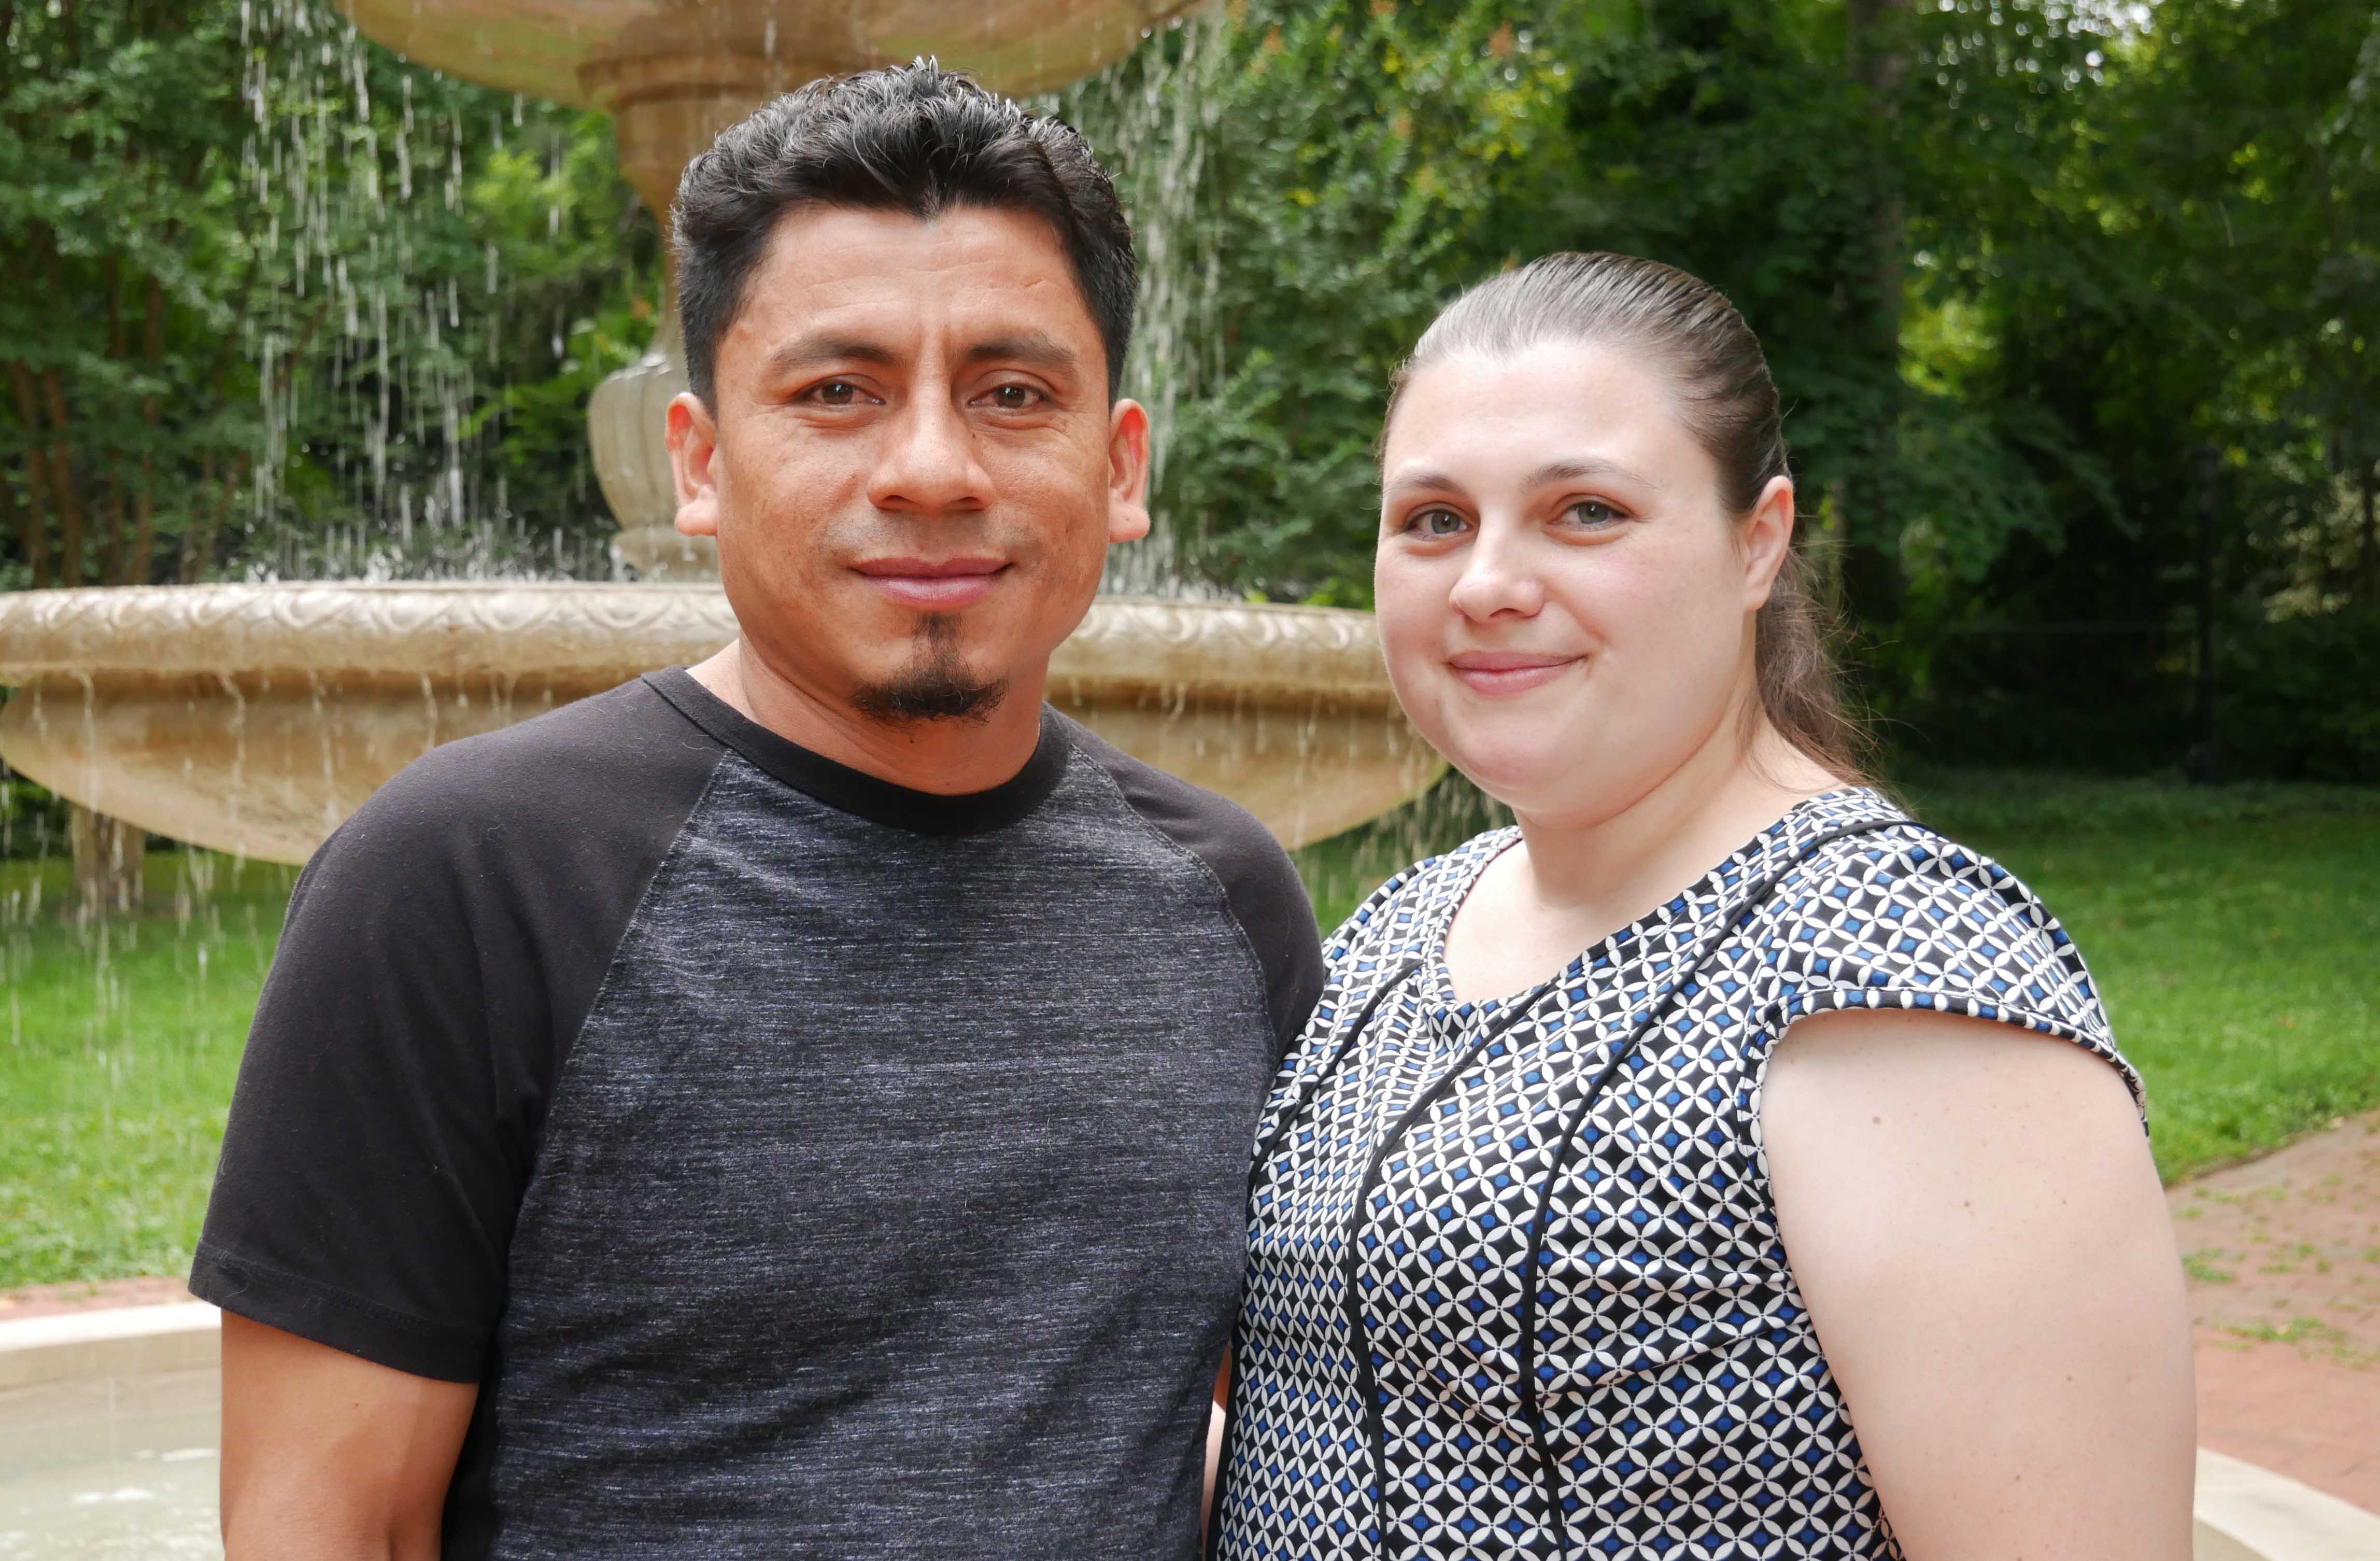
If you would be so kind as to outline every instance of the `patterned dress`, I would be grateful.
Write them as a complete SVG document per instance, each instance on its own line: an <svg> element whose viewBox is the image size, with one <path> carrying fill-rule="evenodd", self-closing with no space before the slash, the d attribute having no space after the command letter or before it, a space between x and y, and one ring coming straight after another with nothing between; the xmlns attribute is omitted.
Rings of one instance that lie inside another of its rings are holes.
<svg viewBox="0 0 2380 1561"><path fill-rule="evenodd" d="M1760 1090L1773 1043L1796 1018L1834 1008L1912 1007L1991 1018L2085 1046L2139 1082L2114 1045L2091 979L2064 931L2006 871L1912 823L1881 795L1863 787L1806 801L1670 902L1596 945L1547 985L1508 1001L1463 1004L1452 996L1442 956L1447 925L1481 872L1518 832L1488 833L1385 884L1330 940L1331 982L1266 1105L1250 1186L1251 1254L1213 1550L1226 1561L1328 1557L1766 1558L1900 1555L1780 1245L1759 1135Z"/></svg>

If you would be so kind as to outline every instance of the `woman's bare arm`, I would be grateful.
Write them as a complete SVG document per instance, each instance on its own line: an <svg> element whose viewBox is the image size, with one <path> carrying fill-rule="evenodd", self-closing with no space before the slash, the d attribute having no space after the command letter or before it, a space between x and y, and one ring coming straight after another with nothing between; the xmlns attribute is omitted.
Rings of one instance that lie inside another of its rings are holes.
<svg viewBox="0 0 2380 1561"><path fill-rule="evenodd" d="M2195 1420L2189 1329L2178 1248L2136 1112L2116 1071L2076 1046L1984 1020L1928 1014L1854 1012L1817 1017L1792 1027L1770 1066L1760 1118L1786 1251L1894 1531L1912 1561L2189 1561Z"/></svg>
<svg viewBox="0 0 2380 1561"><path fill-rule="evenodd" d="M222 1518L227 1561L433 1561L439 1553L443 1502L476 1400L477 1384L443 1382L401 1372L227 1312L224 1315Z"/></svg>

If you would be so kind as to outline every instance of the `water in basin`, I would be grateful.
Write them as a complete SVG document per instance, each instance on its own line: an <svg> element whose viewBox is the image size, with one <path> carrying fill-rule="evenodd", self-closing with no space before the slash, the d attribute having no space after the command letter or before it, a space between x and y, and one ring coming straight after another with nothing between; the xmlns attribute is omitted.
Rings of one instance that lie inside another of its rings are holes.
<svg viewBox="0 0 2380 1561"><path fill-rule="evenodd" d="M219 1381L215 1369L203 1368L45 1384L0 1394L0 1561L175 1561L222 1557L217 1515Z"/></svg>

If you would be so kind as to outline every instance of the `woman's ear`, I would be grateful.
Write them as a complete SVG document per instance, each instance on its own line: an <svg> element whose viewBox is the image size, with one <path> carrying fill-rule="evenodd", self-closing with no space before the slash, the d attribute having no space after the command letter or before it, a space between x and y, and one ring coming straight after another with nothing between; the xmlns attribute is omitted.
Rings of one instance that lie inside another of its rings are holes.
<svg viewBox="0 0 2380 1561"><path fill-rule="evenodd" d="M1776 577L1783 566L1791 544L1795 522L1795 494L1791 479L1781 475L1771 479L1763 490L1747 519L1742 523L1741 550L1744 565L1745 611L1755 612L1767 603Z"/></svg>

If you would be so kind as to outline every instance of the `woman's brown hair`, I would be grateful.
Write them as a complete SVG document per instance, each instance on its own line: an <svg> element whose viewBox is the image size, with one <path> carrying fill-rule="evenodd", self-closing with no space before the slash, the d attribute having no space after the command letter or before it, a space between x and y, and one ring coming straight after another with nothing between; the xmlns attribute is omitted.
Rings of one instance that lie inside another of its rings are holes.
<svg viewBox="0 0 2380 1561"><path fill-rule="evenodd" d="M1634 257L1601 252L1551 254L1471 288L1438 316L1392 380L1388 412L1390 419L1411 376L1433 360L1460 352L1505 357L1548 341L1602 341L1641 349L1666 363L1682 387L1686 426L1718 467L1721 500L1735 518L1748 517L1771 479L1790 475L1779 397L1759 341L1739 312L1715 287L1676 268ZM1755 624L1755 675L1761 707L1770 724L1799 750L1842 779L1864 779L1871 741L1846 704L1829 640L1837 627L1833 612L1816 596L1799 527Z"/></svg>

